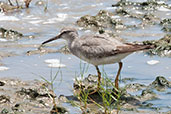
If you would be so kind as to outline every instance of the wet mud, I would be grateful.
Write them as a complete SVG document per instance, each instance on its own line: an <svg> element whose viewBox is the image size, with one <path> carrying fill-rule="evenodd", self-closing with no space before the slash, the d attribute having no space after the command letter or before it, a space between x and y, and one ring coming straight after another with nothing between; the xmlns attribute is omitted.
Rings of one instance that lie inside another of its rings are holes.
<svg viewBox="0 0 171 114"><path fill-rule="evenodd" d="M170 32L171 20L170 18L166 19L163 19L156 16L155 11L158 11L159 8L162 7L169 9L171 9L170 5L165 3L164 2L160 3L156 0L150 0L146 2L133 2L125 0L120 0L119 2L111 6L117 8L115 12L111 12L104 10L99 11L97 15L93 16L89 15L86 15L77 20L77 25L86 29L90 29L96 31L97 31L101 34L102 34L106 33L115 38L118 30L123 31L127 29L143 29L145 26L154 25L162 26L164 28L160 29L168 33L164 37L159 40L148 41L148 40L143 42L144 44L153 45L155 46L155 49L149 51L148 53L152 55L156 55L170 57L171 51L170 53L171 47L171 41L170 43L171 36L169 32ZM141 23L132 25L129 25L125 24L123 18L128 18L140 20ZM131 11L131 9L135 9L135 11ZM116 34L114 35L111 34Z"/></svg>
<svg viewBox="0 0 171 114"><path fill-rule="evenodd" d="M146 41L142 42L145 44L154 45L155 47L155 48L149 51L148 50L148 54L153 55L158 55L164 57L164 56L169 57L171 57L171 34L168 34L166 35L162 38L158 40Z"/></svg>
<svg viewBox="0 0 171 114"><path fill-rule="evenodd" d="M83 28L99 31L99 33L103 33L107 30L116 31L122 31L126 29L141 29L145 27L145 26L154 25L161 25L163 26L163 30L169 32L170 30L170 19L163 19L157 16L155 13L160 7L163 7L167 9L171 9L170 5L165 3L160 3L156 0L150 0L146 2L133 2L125 0L120 0L119 2L111 6L117 9L113 12L111 12L104 10L99 11L97 15L93 16L90 15L86 15L80 18L77 22L78 26L85 27ZM140 21L140 23L138 24L128 25L125 23L123 18L127 18L136 19Z"/></svg>
<svg viewBox="0 0 171 114"><path fill-rule="evenodd" d="M161 2L157 0L150 0L143 2L133 2L125 0L121 0L115 4L111 5L115 10L111 11L105 10L101 10L93 16L89 14L81 17L74 23L78 25L76 26L82 27L82 30L92 30L101 34L107 34L113 37L118 37L120 32L128 30L143 29L148 26L159 26L166 35L160 39L150 40L144 41L141 43L149 45L154 45L155 48L147 52L149 55L165 57L171 57L171 34L170 36L171 28L171 18L163 18L156 13L162 9L166 10L171 10L171 6L166 2ZM78 96L81 97L79 92L83 90L87 92L91 92L96 90L97 76L93 75L89 75L89 76L79 83L75 81L73 85L74 91L72 96L68 96L62 95L58 97L51 91L47 91L46 87L49 88L48 84L42 81L35 80L31 81L25 81L17 79L4 78L0 78L0 114L19 113L23 114L28 113L45 114L49 113L56 114L56 110L60 111L60 113L67 113L71 109L67 109L60 105L64 102L72 105L76 104L80 105L80 109L84 107L80 102ZM154 103L150 103L147 101L154 101L160 99L160 95L163 92L168 92L162 94L169 94L171 93L166 91L171 88L171 82L162 76L157 76L155 80L148 85L143 84L139 83L132 83L138 79L132 78L121 79L121 81L125 86L120 88L119 92L113 88L112 84L104 81L107 79L102 79L105 83L104 85L110 87L107 91L112 93L115 98L111 103L113 107L111 108L111 112L116 113L118 109L114 104L116 103L116 99L119 98L117 103L119 107L119 112L124 114L126 113L130 114L135 113L143 114L146 113L155 114L159 113L166 114L170 114L170 106L166 107L158 106L157 108ZM9 29L1 27L0 30L0 37L8 43L0 42L0 47L2 50L0 51L0 66L5 65L1 60L5 58L19 55L14 51L2 51L6 48L13 49L29 49L20 55L32 56L36 54L41 55L51 53L59 53L70 54L67 46L63 46L63 47L59 49L54 49L50 47L62 46L60 43L55 43L46 45L46 47L39 48L40 44L25 44L15 43L24 39L33 39L36 37L32 35L27 35L17 30ZM105 105L103 103L102 95L104 92L103 88L100 92L96 92L90 96L92 100L88 99L88 106L85 112L91 113L103 114L104 112L103 108L97 107L93 101L95 101L101 105ZM4 2L0 2L0 12L11 13L15 13L25 9L25 7L28 8L31 0L26 0L24 4L26 6L22 6L22 3L17 4L12 2L13 6ZM127 24L124 20L129 18L130 19L135 19L140 23ZM34 4L38 7L41 6L45 6L46 3L39 1ZM52 98L56 99L57 106L54 106ZM165 108L168 111L160 111ZM120 93L119 97L115 94ZM110 96L108 92L106 96Z"/></svg>
<svg viewBox="0 0 171 114"><path fill-rule="evenodd" d="M131 113L135 112L138 113L142 113L140 109L145 109L149 111L143 113L150 113L150 110L153 110L154 113L162 113L159 111L163 108L167 108L165 107L155 107L154 104L150 103L148 103L148 101L153 100L160 99L159 93L157 92L163 92L171 88L171 82L162 76L157 76L155 80L148 85L137 83L126 84L126 83L124 78L122 82L122 79L121 82L125 83L126 85L125 86L120 88L119 91L120 92L116 92L115 88L112 88L112 86L111 82L105 82L105 84L101 86L103 86L110 86L110 88L106 94L113 94L113 95L116 99L113 99L112 103L110 104L114 106L117 103L120 107L119 111L122 113ZM83 97L82 94L84 92L92 93L91 92L96 90L97 88L97 81L98 77L95 75L89 75L88 77L82 80L77 80L75 81L73 86L74 88L74 94L78 96L78 94L82 97ZM98 104L104 105L103 97L102 96L104 91L102 90L106 87L102 87L99 91L89 95L88 100L88 104L90 107L89 106L90 110L92 105L89 104L92 104L97 105L93 103L95 102ZM78 97L75 97L74 99L74 96L60 96L60 99L66 99L61 101L65 102L69 102L70 101L77 102L79 101ZM117 97L113 92L114 90L114 93L120 94L119 100L117 101L116 102ZM113 110L117 111L117 107L113 107ZM135 94L138 92L139 90L139 94ZM103 78L102 80L107 80ZM169 113L169 111L164 113Z"/></svg>
<svg viewBox="0 0 171 114"><path fill-rule="evenodd" d="M17 79L4 78L0 78L0 113L3 114L15 113L20 114L32 113L33 114L46 114L51 112L49 111L53 111L53 102L52 98L56 98L56 95L49 89L49 85L46 83L42 81L35 80L31 81L24 81ZM56 102L58 109L58 110L62 112L65 109L65 113L67 109L63 108L59 108L61 107L58 101L56 99L55 103Z"/></svg>
<svg viewBox="0 0 171 114"><path fill-rule="evenodd" d="M0 111L2 114L15 113L21 113L19 114L30 113L45 114L49 113L54 114L56 113L56 109L62 114L67 114L69 109L60 105L63 103L74 104L80 104L80 100L78 96L81 93L77 94L81 90L88 91L90 92L96 90L97 85L97 76L95 75L89 75L89 76L81 81L81 83L77 81L75 81L73 86L74 90L74 96L69 96L61 95L58 97L48 88L50 88L48 84L43 81L36 80L30 81L24 81L17 79L5 78L1 78L0 81ZM119 112L124 114L126 113L130 114L134 112L139 114L144 113L161 113L160 111L162 108L155 107L153 103L148 103L149 100L155 100L160 98L157 92L161 92L165 91L170 88L171 88L171 82L166 79L162 76L158 76L151 84L147 85L145 85L138 83L127 84L119 89L120 96L118 100L118 101L115 100L117 99L112 99L111 105L113 105L113 108L110 108L111 112L116 113L118 109L115 106L116 102L117 102L117 106L120 106ZM103 106L102 92L104 92L103 90L99 90L101 91L89 95L87 103L87 109L85 110L88 110L93 113L104 113L104 111L95 104L94 101L99 104ZM55 101L57 105L54 108L53 99L53 98L57 99ZM106 82L105 85L108 86L112 86L110 82ZM113 94L114 89L111 87L109 91ZM169 112L164 112L161 114L168 114L171 112L167 111ZM133 94L140 90L140 94ZM124 81L130 79L123 79L123 83L127 83ZM140 110L142 109L146 109L144 111ZM96 110L93 108L96 107ZM105 79L103 78L103 80L107 80ZM116 97L115 94L114 97ZM79 96L82 97L84 96Z"/></svg>

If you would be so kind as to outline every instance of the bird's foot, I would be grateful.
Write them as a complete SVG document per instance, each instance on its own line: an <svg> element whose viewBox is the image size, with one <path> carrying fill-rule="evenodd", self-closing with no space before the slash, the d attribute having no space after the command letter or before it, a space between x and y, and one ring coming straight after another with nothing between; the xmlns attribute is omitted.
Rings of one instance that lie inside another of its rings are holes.
<svg viewBox="0 0 171 114"><path fill-rule="evenodd" d="M44 46L42 43L37 49L41 51Z"/></svg>

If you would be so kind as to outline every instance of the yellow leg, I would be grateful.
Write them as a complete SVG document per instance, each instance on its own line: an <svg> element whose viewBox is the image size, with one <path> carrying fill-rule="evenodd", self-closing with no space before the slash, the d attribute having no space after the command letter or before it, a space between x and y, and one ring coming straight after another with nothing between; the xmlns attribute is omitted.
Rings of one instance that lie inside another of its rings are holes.
<svg viewBox="0 0 171 114"><path fill-rule="evenodd" d="M100 87L101 74L100 70L99 70L98 66L95 66L98 74L98 80L97 89L89 93L89 95L91 95L99 91Z"/></svg>
<svg viewBox="0 0 171 114"><path fill-rule="evenodd" d="M95 66L98 74L98 81L97 88L97 92L100 88L100 83L101 77L101 73L98 67L99 66Z"/></svg>
<svg viewBox="0 0 171 114"><path fill-rule="evenodd" d="M115 86L117 90L119 87L119 81L118 83L119 79L119 76L123 65L122 62L117 63L119 64L119 69L117 73L117 75L115 79Z"/></svg>

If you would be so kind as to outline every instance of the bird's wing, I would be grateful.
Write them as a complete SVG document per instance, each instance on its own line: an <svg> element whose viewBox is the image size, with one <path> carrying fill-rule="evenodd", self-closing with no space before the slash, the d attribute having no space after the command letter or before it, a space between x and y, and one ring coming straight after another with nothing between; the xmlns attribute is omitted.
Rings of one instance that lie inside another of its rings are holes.
<svg viewBox="0 0 171 114"><path fill-rule="evenodd" d="M118 38L110 37L103 35L85 35L83 36L82 36L80 41L83 40L83 41L91 43L92 41L93 44L96 43L103 45L110 45L117 46L124 45L124 43L119 40L121 39ZM96 42L94 42L95 39Z"/></svg>
<svg viewBox="0 0 171 114"><path fill-rule="evenodd" d="M87 58L95 58L93 57L100 58L110 56L118 54L118 52L121 50L117 47L119 46L119 47L123 46L127 46L126 45L119 41L113 38L113 41L109 36L108 38L101 36L97 36L98 35L94 36L84 36L79 39L76 43L75 41L75 46L78 48L74 48L84 56Z"/></svg>
<svg viewBox="0 0 171 114"><path fill-rule="evenodd" d="M131 53L137 51L146 49L150 49L151 47L147 45L141 45L137 44L125 43L122 42L117 39L109 37L100 36L98 35L93 36L89 35L91 36L84 36L80 38L80 39L75 42L77 48L74 49L81 53L81 55L85 56L87 58L95 58L93 57L99 58L111 56L113 56L117 54L127 53Z"/></svg>

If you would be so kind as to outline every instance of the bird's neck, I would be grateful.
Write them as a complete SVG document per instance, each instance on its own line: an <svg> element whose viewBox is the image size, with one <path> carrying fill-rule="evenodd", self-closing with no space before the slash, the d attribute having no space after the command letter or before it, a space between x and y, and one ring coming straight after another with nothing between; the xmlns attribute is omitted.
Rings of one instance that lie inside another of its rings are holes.
<svg viewBox="0 0 171 114"><path fill-rule="evenodd" d="M68 40L68 45L71 45L74 40L78 38L78 34L74 33L72 35L71 33L69 37L71 38L68 38L67 42Z"/></svg>

